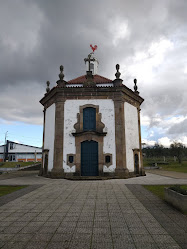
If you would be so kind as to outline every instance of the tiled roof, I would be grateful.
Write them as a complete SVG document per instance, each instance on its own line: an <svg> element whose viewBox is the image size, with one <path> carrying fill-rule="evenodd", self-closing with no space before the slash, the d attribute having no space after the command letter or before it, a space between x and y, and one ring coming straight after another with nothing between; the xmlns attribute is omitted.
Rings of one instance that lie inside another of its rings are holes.
<svg viewBox="0 0 187 249"><path fill-rule="evenodd" d="M93 79L94 82L99 84L100 83L112 83L112 80L109 79L99 75L93 75L94 78ZM84 82L86 82L86 75L83 75L79 77L71 80L66 83L70 84L80 84Z"/></svg>

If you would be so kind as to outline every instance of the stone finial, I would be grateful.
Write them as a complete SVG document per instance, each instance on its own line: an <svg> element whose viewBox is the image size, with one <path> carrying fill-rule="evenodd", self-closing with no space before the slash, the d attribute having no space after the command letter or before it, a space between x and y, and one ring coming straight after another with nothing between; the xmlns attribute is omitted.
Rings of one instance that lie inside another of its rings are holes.
<svg viewBox="0 0 187 249"><path fill-rule="evenodd" d="M136 84L137 84L137 79L134 79L134 91L136 92L138 88Z"/></svg>
<svg viewBox="0 0 187 249"><path fill-rule="evenodd" d="M123 86L122 82L124 81L121 79L120 78L121 73L119 72L120 66L119 64L116 64L116 71L117 69L116 75L115 73L116 78L113 82L113 83L115 87L119 87Z"/></svg>
<svg viewBox="0 0 187 249"><path fill-rule="evenodd" d="M116 64L116 69L117 71L115 75L116 77L116 79L120 79L121 72L120 74L119 70L120 66L119 64Z"/></svg>
<svg viewBox="0 0 187 249"><path fill-rule="evenodd" d="M63 72L64 68L61 64L60 68L60 72L59 77L62 82L64 78L64 73Z"/></svg>
<svg viewBox="0 0 187 249"><path fill-rule="evenodd" d="M49 85L50 85L50 81L47 81L46 84L47 85L46 90L47 94L50 90Z"/></svg>
<svg viewBox="0 0 187 249"><path fill-rule="evenodd" d="M138 90L137 83L137 79L134 79L134 92L138 94L140 93L136 90Z"/></svg>
<svg viewBox="0 0 187 249"><path fill-rule="evenodd" d="M64 68L61 64L60 69L59 80L56 82L59 87L66 87L66 81L64 81L64 73L63 72Z"/></svg>

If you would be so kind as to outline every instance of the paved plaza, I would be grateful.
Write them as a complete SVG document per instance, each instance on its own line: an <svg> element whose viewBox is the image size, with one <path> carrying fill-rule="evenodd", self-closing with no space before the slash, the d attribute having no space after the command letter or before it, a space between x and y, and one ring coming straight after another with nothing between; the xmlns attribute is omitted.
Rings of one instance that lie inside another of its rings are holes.
<svg viewBox="0 0 187 249"><path fill-rule="evenodd" d="M39 177L34 173L25 172L23 173L0 175L0 185L30 185L29 187L16 192L0 199L0 248L6 249L11 248L36 249L40 248L53 249L97 249L136 249L166 248L170 249L187 248L187 217L174 209L142 187L141 184L177 184L175 183L187 184L187 179L182 179L147 173L147 176L128 179L95 181L73 181L62 179L50 179Z"/></svg>

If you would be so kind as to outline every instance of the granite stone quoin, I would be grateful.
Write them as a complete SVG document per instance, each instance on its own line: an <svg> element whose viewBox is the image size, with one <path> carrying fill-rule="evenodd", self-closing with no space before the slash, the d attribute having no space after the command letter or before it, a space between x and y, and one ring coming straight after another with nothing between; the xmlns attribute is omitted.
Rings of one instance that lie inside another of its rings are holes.
<svg viewBox="0 0 187 249"><path fill-rule="evenodd" d="M120 66L116 64L116 79L112 80L104 77L97 74L98 68L98 61L93 52L84 59L87 68L86 75L84 75L66 82L64 79L64 67L60 65L60 70L59 79L56 86L51 89L49 87L50 83L48 80L45 96L39 101L44 107L43 142L43 147L42 168L40 174L47 177L56 178L85 179L127 178L135 176L145 176L143 165L141 145L140 118L140 106L144 100L139 94L136 79L134 81L134 91L126 87L121 78L120 80Z"/></svg>

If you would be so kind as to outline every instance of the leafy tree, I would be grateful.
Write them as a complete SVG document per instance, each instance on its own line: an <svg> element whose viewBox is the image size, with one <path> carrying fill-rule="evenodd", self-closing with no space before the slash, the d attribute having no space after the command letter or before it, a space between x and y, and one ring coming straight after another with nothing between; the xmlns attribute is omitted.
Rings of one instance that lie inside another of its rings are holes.
<svg viewBox="0 0 187 249"><path fill-rule="evenodd" d="M172 142L174 143L170 145L171 152L172 156L176 156L178 160L178 161L181 165L182 161L182 157L184 154L185 150L185 146L181 143L174 141L176 142Z"/></svg>
<svg viewBox="0 0 187 249"><path fill-rule="evenodd" d="M161 145L157 143L156 143L153 148L154 152L154 155L157 157L165 155L164 154L164 149L163 145Z"/></svg>
<svg viewBox="0 0 187 249"><path fill-rule="evenodd" d="M164 153L165 148L161 145L160 144L156 144L152 147L149 146L142 149L143 153L145 153L148 158L154 157L158 157L163 156L165 155L165 151Z"/></svg>

